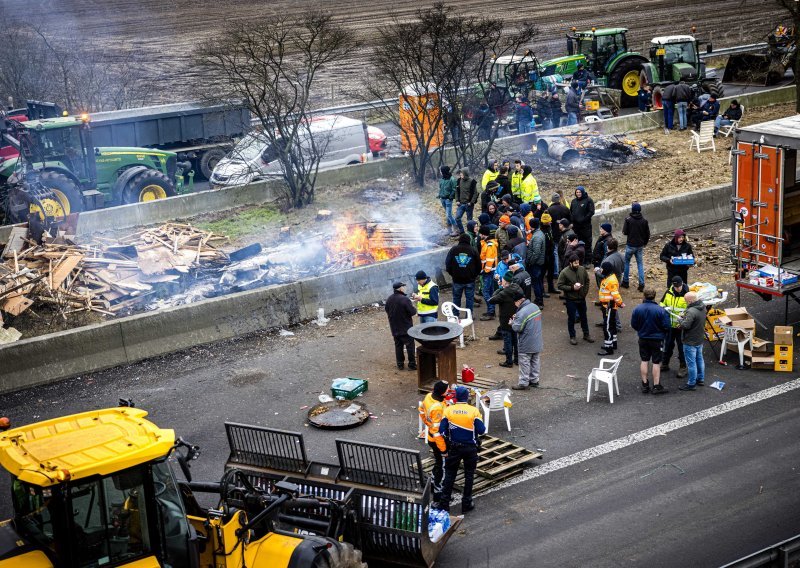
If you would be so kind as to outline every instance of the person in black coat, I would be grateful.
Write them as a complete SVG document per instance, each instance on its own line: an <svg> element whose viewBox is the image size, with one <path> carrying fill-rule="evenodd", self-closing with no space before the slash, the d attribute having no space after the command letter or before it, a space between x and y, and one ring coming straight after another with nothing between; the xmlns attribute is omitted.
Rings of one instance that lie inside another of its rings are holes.
<svg viewBox="0 0 800 568"><path fill-rule="evenodd" d="M578 186L575 191L575 196L570 205L570 212L573 230L584 244L586 250L591 250L592 240L592 219L595 213L595 205L583 186ZM582 260L583 265L592 258Z"/></svg>
<svg viewBox="0 0 800 568"><path fill-rule="evenodd" d="M417 312L410 299L405 293L405 284L401 282L395 282L393 286L394 292L385 302L385 310L387 314L391 331L394 341L397 366L401 371L404 367L404 347L407 352L409 370L416 370L415 347L414 340L408 335L408 331L413 325L413 317Z"/></svg>
<svg viewBox="0 0 800 568"><path fill-rule="evenodd" d="M643 255L644 249L647 245L650 239L650 230L648 220L642 216L641 206L638 202L634 202L631 207L631 213L625 220L623 226L623 233L627 238L627 243L625 249L625 271L620 285L624 288L629 288L629 279L631 259L636 257L639 284L638 290L643 292L645 284L645 273Z"/></svg>
<svg viewBox="0 0 800 568"><path fill-rule="evenodd" d="M693 257L693 250L691 245L687 242L685 233L682 229L678 229L674 232L674 236L663 248L659 259L666 264L667 272L667 288L672 284L674 276L679 276L683 282L688 283L688 270L690 265L681 264L679 265L674 264L673 258L685 255Z"/></svg>
<svg viewBox="0 0 800 568"><path fill-rule="evenodd" d="M473 311L475 288L475 279L481 274L481 260L477 250L471 245L469 236L465 234L460 236L458 244L452 247L446 256L445 265L446 270L453 280L453 303L460 308L462 295L466 294L466 308Z"/></svg>

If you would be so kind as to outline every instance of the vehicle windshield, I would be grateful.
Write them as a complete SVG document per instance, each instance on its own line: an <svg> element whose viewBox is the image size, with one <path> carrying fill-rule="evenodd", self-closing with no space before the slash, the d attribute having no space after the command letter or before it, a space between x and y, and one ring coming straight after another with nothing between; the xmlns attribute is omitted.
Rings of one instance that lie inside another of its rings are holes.
<svg viewBox="0 0 800 568"><path fill-rule="evenodd" d="M15 526L18 532L44 549L56 553L56 535L55 522L63 519L64 511L63 500L59 489L43 488L25 483L15 478L12 483L12 497L15 514Z"/></svg>
<svg viewBox="0 0 800 568"><path fill-rule="evenodd" d="M248 162L253 161L259 157L269 145L264 134L259 132L252 132L244 137L235 147L228 156L232 159Z"/></svg>
<svg viewBox="0 0 800 568"><path fill-rule="evenodd" d="M77 127L72 127L32 132L37 141L37 145L41 154L44 159L60 158L66 155L80 156L82 153L82 148L79 130Z"/></svg>
<svg viewBox="0 0 800 568"><path fill-rule="evenodd" d="M665 56L664 60L666 64L685 63L694 64L696 58L695 55L695 47L693 42L687 42L683 43L678 43L668 44L664 46L665 50Z"/></svg>

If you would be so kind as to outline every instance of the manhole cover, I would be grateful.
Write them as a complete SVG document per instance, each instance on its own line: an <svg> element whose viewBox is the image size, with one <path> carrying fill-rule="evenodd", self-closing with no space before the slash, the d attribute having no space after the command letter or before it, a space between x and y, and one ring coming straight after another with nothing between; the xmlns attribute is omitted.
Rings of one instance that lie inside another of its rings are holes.
<svg viewBox="0 0 800 568"><path fill-rule="evenodd" d="M369 417L369 412L364 404L360 402L348 400L337 400L329 402L323 403L316 405L309 410L308 415L308 420L313 426L324 429L345 429L354 427L363 424Z"/></svg>

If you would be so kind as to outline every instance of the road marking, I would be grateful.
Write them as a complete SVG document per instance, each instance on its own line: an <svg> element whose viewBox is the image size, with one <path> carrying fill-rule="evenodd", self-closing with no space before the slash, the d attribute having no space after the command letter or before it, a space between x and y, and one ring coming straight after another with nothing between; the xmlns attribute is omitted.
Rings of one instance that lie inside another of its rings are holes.
<svg viewBox="0 0 800 568"><path fill-rule="evenodd" d="M559 458L545 464L528 469L521 475L493 487L481 495L486 495L512 486L577 464L609 453L697 423L756 403L800 388L800 378L794 380L676 419L606 443Z"/></svg>

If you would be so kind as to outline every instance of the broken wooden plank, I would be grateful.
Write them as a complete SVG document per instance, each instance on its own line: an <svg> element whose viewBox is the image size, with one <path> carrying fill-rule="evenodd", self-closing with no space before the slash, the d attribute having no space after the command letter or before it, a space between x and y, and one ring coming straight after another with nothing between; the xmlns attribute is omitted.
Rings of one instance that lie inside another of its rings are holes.
<svg viewBox="0 0 800 568"><path fill-rule="evenodd" d="M83 255L72 255L67 257L60 263L56 267L51 273L50 288L58 288L75 268L76 268L83 258Z"/></svg>
<svg viewBox="0 0 800 568"><path fill-rule="evenodd" d="M23 334L13 327L5 328L0 327L0 344L5 344L12 343L20 339Z"/></svg>
<svg viewBox="0 0 800 568"><path fill-rule="evenodd" d="M20 253L26 248L26 238L28 231L27 226L23 227L14 226L10 231L8 241L2 253L2 258L11 258L14 252Z"/></svg>
<svg viewBox="0 0 800 568"><path fill-rule="evenodd" d="M34 302L30 299L20 295L21 296L14 296L6 300L0 309L12 315L19 315L31 306Z"/></svg>

